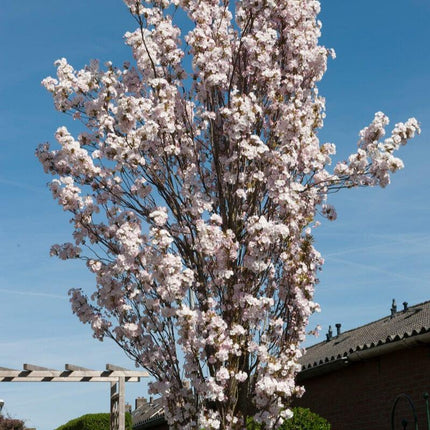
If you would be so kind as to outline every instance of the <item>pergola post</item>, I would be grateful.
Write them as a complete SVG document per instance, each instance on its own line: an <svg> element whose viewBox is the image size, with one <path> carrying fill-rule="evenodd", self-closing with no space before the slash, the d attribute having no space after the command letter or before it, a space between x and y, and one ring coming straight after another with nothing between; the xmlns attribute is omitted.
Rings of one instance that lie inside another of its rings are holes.
<svg viewBox="0 0 430 430"><path fill-rule="evenodd" d="M110 423L110 430L125 430L125 378L120 376L116 382L111 382L111 390L110 413L111 420Z"/></svg>
<svg viewBox="0 0 430 430"><path fill-rule="evenodd" d="M111 382L111 386L110 409L110 430L119 430L119 410L118 412L119 396L117 390L118 381L115 382Z"/></svg>
<svg viewBox="0 0 430 430"><path fill-rule="evenodd" d="M125 430L125 380L122 376L118 378L118 382L119 408L118 407L119 414L119 425L118 430Z"/></svg>

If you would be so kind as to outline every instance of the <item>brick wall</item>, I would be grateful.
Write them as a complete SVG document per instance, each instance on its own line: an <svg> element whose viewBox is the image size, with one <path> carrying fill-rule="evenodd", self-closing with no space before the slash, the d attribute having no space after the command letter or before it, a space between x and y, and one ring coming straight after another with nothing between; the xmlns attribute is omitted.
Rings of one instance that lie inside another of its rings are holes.
<svg viewBox="0 0 430 430"><path fill-rule="evenodd" d="M430 392L430 345L427 344L395 352L360 362L351 363L346 367L334 372L316 377L303 381L306 392L302 399L296 400L295 405L309 408L325 418L332 424L332 430L390 430L391 414L392 407L397 394L404 393L409 395L414 403L418 414L418 421L420 428L426 428L425 403L423 399L423 392ZM410 423L407 428L413 428L413 419L410 410L405 401L400 401L397 410L396 416L406 417ZM398 423L395 429L402 427Z"/></svg>

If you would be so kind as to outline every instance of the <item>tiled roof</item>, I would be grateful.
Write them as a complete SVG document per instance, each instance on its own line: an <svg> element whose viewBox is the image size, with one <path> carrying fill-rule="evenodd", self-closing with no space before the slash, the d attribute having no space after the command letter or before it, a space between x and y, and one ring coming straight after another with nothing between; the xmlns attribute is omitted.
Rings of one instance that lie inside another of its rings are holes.
<svg viewBox="0 0 430 430"><path fill-rule="evenodd" d="M332 339L328 341L324 341L308 348L305 354L300 361L302 365L302 372L315 367L327 364L331 364L336 361L345 360L353 353L357 353L400 341L430 332L430 300L426 302L410 307L406 311L402 310L396 312L393 317L389 316L363 326L342 333L338 336L334 333Z"/></svg>
<svg viewBox="0 0 430 430"><path fill-rule="evenodd" d="M145 402L132 412L133 429L137 426L141 426L144 424L159 420L164 417L164 412L163 408L161 404L161 398L157 398L149 402Z"/></svg>

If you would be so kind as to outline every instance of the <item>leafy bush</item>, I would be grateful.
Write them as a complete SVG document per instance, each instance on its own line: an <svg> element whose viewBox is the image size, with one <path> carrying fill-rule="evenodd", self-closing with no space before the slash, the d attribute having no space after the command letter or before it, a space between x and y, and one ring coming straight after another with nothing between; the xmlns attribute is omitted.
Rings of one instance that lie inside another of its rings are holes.
<svg viewBox="0 0 430 430"><path fill-rule="evenodd" d="M293 408L294 415L292 419L287 421L282 425L280 429L285 430L330 430L331 426L327 420L312 412L309 409L297 407L298 408Z"/></svg>
<svg viewBox="0 0 430 430"><path fill-rule="evenodd" d="M284 422L277 430L330 430L331 426L326 419L325 419L305 408L296 407L292 409L294 414L293 418ZM260 426L252 421L248 423L248 430L260 430Z"/></svg>
<svg viewBox="0 0 430 430"><path fill-rule="evenodd" d="M71 420L65 424L57 428L56 430L110 430L110 413L98 413L96 414L87 414L80 417ZM132 430L132 421L131 414L127 412L125 416L125 420L126 430Z"/></svg>
<svg viewBox="0 0 430 430"><path fill-rule="evenodd" d="M25 430L24 423L22 420L14 419L5 417L1 415L0 416L0 430Z"/></svg>

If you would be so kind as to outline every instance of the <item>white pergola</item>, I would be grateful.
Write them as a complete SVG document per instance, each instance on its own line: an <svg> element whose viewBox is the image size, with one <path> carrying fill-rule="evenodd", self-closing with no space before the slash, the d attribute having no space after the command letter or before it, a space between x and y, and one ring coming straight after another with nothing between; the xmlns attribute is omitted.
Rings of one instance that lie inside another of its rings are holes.
<svg viewBox="0 0 430 430"><path fill-rule="evenodd" d="M92 370L70 364L66 364L64 370L54 370L30 364L23 364L23 370L18 370L0 367L0 382L106 382L110 383L110 430L125 430L125 382L139 382L141 377L148 377L148 373L144 371L134 371L130 370L110 364L106 364L106 370L102 371Z"/></svg>

